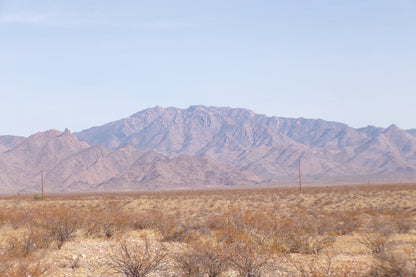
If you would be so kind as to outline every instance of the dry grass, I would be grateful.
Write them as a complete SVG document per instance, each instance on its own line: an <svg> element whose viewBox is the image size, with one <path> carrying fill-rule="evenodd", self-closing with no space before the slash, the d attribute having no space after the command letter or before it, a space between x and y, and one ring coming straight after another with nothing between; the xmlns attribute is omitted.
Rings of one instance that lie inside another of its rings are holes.
<svg viewBox="0 0 416 277"><path fill-rule="evenodd" d="M416 185L357 186L305 188L300 195L296 189L287 188L273 189L190 191L119 194L48 195L45 201L36 200L28 196L7 197L0 200L0 276L218 276L416 276Z"/></svg>

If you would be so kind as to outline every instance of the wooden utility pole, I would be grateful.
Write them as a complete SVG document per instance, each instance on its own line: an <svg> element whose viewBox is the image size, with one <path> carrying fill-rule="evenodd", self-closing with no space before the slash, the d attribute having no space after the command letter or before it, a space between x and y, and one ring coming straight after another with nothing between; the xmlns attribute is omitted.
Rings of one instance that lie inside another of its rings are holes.
<svg viewBox="0 0 416 277"><path fill-rule="evenodd" d="M299 157L299 168L298 166L299 170L299 190L301 194L302 192L302 187L301 172L301 160Z"/></svg>
<svg viewBox="0 0 416 277"><path fill-rule="evenodd" d="M43 170L41 170L41 180L42 194L42 200L44 200L44 181L43 174Z"/></svg>

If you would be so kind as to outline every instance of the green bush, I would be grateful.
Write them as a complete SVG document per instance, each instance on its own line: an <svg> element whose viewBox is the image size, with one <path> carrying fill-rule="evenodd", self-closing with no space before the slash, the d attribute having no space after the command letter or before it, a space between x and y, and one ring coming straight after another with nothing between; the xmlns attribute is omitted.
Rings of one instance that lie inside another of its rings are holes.
<svg viewBox="0 0 416 277"><path fill-rule="evenodd" d="M43 200L42 195L38 194L34 194L36 195L33 195L33 199L36 200L42 200L42 198Z"/></svg>

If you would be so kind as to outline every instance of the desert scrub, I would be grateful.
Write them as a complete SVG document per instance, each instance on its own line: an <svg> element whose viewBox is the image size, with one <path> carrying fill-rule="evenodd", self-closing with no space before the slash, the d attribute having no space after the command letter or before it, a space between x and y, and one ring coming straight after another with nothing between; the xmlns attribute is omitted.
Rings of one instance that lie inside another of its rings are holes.
<svg viewBox="0 0 416 277"><path fill-rule="evenodd" d="M216 241L211 238L200 238L190 242L188 247L174 257L179 271L183 276L202 276L206 275L209 277L216 277L227 270L230 264L229 255L232 253L230 247Z"/></svg>
<svg viewBox="0 0 416 277"><path fill-rule="evenodd" d="M152 273L165 271L166 267L167 252L164 246L145 237L141 244L137 243L122 242L113 250L114 254L109 265L116 273L120 273L127 277L145 277Z"/></svg>
<svg viewBox="0 0 416 277"><path fill-rule="evenodd" d="M44 201L33 201L31 194L18 200L0 200L0 253L3 257L1 273L8 272L8 276L27 276L31 270L35 277L38 262L43 265L51 261L51 270L56 277L75 274L87 276L101 276L118 272L122 275L135 273L123 273L121 266L134 268L141 257L149 257L145 261L157 260L156 249L163 249L162 260L148 275L153 276L167 275L174 276L226 276L231 273L240 276L369 276L412 276L410 272L414 271L414 254L411 250L415 248L416 186L305 188L301 196L296 189L269 189L131 193L107 196L95 195L51 195ZM22 266L19 272L8 269L3 265L15 265L20 262ZM147 250L142 234L149 234ZM89 258L78 262L80 253L85 254Z"/></svg>
<svg viewBox="0 0 416 277"><path fill-rule="evenodd" d="M79 226L81 219L78 212L70 207L62 206L46 206L38 210L36 216L33 220L33 224L37 227L43 229L49 237L55 244L58 249L61 249L64 243L70 239Z"/></svg>

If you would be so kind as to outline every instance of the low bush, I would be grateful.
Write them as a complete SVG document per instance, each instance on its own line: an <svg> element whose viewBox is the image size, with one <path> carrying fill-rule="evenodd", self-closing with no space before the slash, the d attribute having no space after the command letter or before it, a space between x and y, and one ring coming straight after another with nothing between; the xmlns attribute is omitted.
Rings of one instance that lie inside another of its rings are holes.
<svg viewBox="0 0 416 277"><path fill-rule="evenodd" d="M166 269L166 265L167 251L162 245L154 242L152 244L148 238L144 238L143 244L122 242L115 250L114 256L111 257L110 268L114 270L116 273L120 273L128 277L142 277L149 276L149 274L162 271Z"/></svg>

